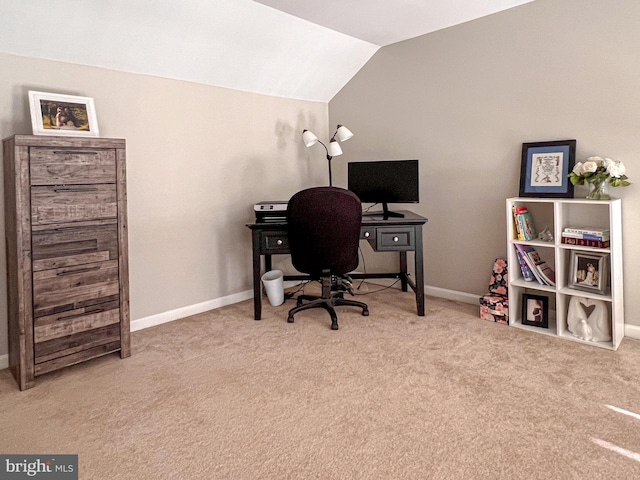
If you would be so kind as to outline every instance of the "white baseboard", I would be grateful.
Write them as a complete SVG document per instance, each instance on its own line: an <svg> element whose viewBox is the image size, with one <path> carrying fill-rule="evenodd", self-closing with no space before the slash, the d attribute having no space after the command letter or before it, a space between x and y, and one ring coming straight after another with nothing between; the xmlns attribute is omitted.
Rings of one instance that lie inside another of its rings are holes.
<svg viewBox="0 0 640 480"><path fill-rule="evenodd" d="M253 294L252 289L239 293L189 306L183 307L151 316L145 317L131 321L131 332L136 331L166 323L200 313L236 303L252 298ZM445 289L437 287L426 286L425 291L426 295L437 297L469 304L478 304L479 295ZM640 326L626 324L625 327L625 336L631 338L640 339ZM0 370L8 367L8 354L0 355Z"/></svg>
<svg viewBox="0 0 640 480"><path fill-rule="evenodd" d="M425 288L425 294L436 297L471 304L478 305L478 309L480 306L479 301L480 295L476 295L468 293L445 289L437 287L432 287L427 285Z"/></svg>
<svg viewBox="0 0 640 480"><path fill-rule="evenodd" d="M218 308L240 302L248 299L253 298L253 290L248 290L239 293L180 308L158 314L145 317L131 321L131 330L132 332L155 326Z"/></svg>
<svg viewBox="0 0 640 480"><path fill-rule="evenodd" d="M132 332L155 326L211 310L243 301L253 297L253 290L248 290L239 293L189 306L134 320L131 321L131 330ZM426 286L425 291L426 295L434 296L464 303L477 304L479 296L471 294L434 287ZM296 285L300 282L285 282L285 289Z"/></svg>
<svg viewBox="0 0 640 480"><path fill-rule="evenodd" d="M624 335L627 337L636 339L640 339L640 326L635 325L631 325L625 324L625 330Z"/></svg>

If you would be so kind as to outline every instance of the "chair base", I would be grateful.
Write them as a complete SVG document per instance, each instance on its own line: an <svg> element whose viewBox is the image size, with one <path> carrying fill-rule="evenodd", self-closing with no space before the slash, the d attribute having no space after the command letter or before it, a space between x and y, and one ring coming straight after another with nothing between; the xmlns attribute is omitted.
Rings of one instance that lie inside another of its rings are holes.
<svg viewBox="0 0 640 480"><path fill-rule="evenodd" d="M300 311L315 308L324 308L330 315L332 323L331 330L338 330L337 314L334 307L339 306L354 306L362 309L362 316L369 316L368 304L344 298L344 292L347 291L353 294L353 290L351 286L351 279L346 275L339 276L331 275L329 271L325 270L320 278L322 289L322 296L299 295L297 299L297 306L291 309L288 314L287 323L294 323L294 315ZM305 300L310 302L303 304Z"/></svg>
<svg viewBox="0 0 640 480"><path fill-rule="evenodd" d="M304 295L298 298L298 305L289 311L287 322L292 324L294 321L294 315L301 311L314 308L324 308L329 314L331 318L331 330L338 330L337 314L334 307L339 306L352 306L361 308L363 317L369 315L368 305L362 302L346 299L341 296L336 296L329 298L321 298ZM302 300L312 300L308 303L302 305Z"/></svg>

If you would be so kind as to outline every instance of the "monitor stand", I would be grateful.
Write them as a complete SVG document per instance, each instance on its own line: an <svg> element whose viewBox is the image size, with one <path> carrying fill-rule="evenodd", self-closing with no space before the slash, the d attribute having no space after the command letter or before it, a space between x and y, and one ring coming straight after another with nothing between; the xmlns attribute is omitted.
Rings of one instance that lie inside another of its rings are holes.
<svg viewBox="0 0 640 480"><path fill-rule="evenodd" d="M389 211L387 202L382 202L383 211L365 212L364 211L363 216L376 216L381 215L386 220L391 217L394 218L404 218L405 216L404 214L397 212Z"/></svg>

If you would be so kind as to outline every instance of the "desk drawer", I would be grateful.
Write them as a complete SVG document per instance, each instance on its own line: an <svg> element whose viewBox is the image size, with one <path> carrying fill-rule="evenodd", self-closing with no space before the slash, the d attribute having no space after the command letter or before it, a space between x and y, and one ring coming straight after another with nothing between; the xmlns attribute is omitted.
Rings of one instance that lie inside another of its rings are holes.
<svg viewBox="0 0 640 480"><path fill-rule="evenodd" d="M361 228L360 235L360 239L367 240L372 240L376 238L376 227L368 226L364 226L362 227Z"/></svg>
<svg viewBox="0 0 640 480"><path fill-rule="evenodd" d="M278 253L289 253L289 246L287 232L283 231L274 231L272 232L264 232L262 235L261 249L263 253L271 254Z"/></svg>
<svg viewBox="0 0 640 480"><path fill-rule="evenodd" d="M379 251L392 251L415 250L415 230L411 227L378 227L376 230L376 249Z"/></svg>

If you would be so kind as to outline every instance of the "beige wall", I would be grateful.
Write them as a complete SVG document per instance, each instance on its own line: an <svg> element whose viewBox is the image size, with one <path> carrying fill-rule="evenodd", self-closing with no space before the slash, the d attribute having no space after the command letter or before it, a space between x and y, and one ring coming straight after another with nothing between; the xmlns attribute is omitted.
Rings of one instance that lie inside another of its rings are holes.
<svg viewBox="0 0 640 480"><path fill-rule="evenodd" d="M49 61L0 54L0 137L32 133L26 91L37 90L94 97L101 136L127 139L127 154L131 316L135 320L249 290L251 286L251 253L250 232L244 225L253 219L252 205L259 200L286 199L298 189L324 182L326 165L320 151L305 148L300 139L302 128L312 128L319 134L327 134L327 104L291 100L184 82ZM0 250L0 356L7 353L5 250L3 245Z"/></svg>
<svg viewBox="0 0 640 480"><path fill-rule="evenodd" d="M335 184L346 185L346 161L366 159L415 158L421 159L421 204L409 207L430 218L425 228L426 281L429 286L470 294L484 293L493 257L505 255L504 199L518 194L521 142L576 138L579 160L596 153L626 162L632 182L640 180L640 65L637 48L640 43L640 3L633 0L540 0L523 6L382 49L329 104L290 100L172 80L49 61L0 54L0 138L31 132L27 96L30 89L95 97L101 136L127 138L131 301L131 313L134 320L247 291L251 287L250 238L244 224L252 219L251 204L263 199L285 199L303 187L326 183L326 164L321 147L305 149L299 139L301 128L313 129L322 139L327 137L330 124L345 123L357 135L343 146L344 156L333 159ZM636 184L612 192L623 199L626 323L640 326L640 298L634 295L640 277L640 255L633 246L640 232L640 189ZM6 296L4 248L0 246L0 355L6 354ZM366 261L370 269L379 258L388 262L390 257L375 255Z"/></svg>
<svg viewBox="0 0 640 480"><path fill-rule="evenodd" d="M360 142L345 146L344 160L401 158L420 158L421 202L414 209L430 219L425 228L426 282L429 286L475 294L485 293L493 258L506 255L505 198L518 195L522 142L577 139L577 160L594 154L624 161L633 186L611 190L614 196L623 198L623 225L626 324L640 325L640 298L636 293L640 279L640 254L635 246L640 234L640 32L640 3L635 0L539 0L513 9L381 49L330 103L330 124L345 123L356 135ZM345 162L336 162L335 177L344 183L346 176ZM577 189L577 197L586 193Z"/></svg>

